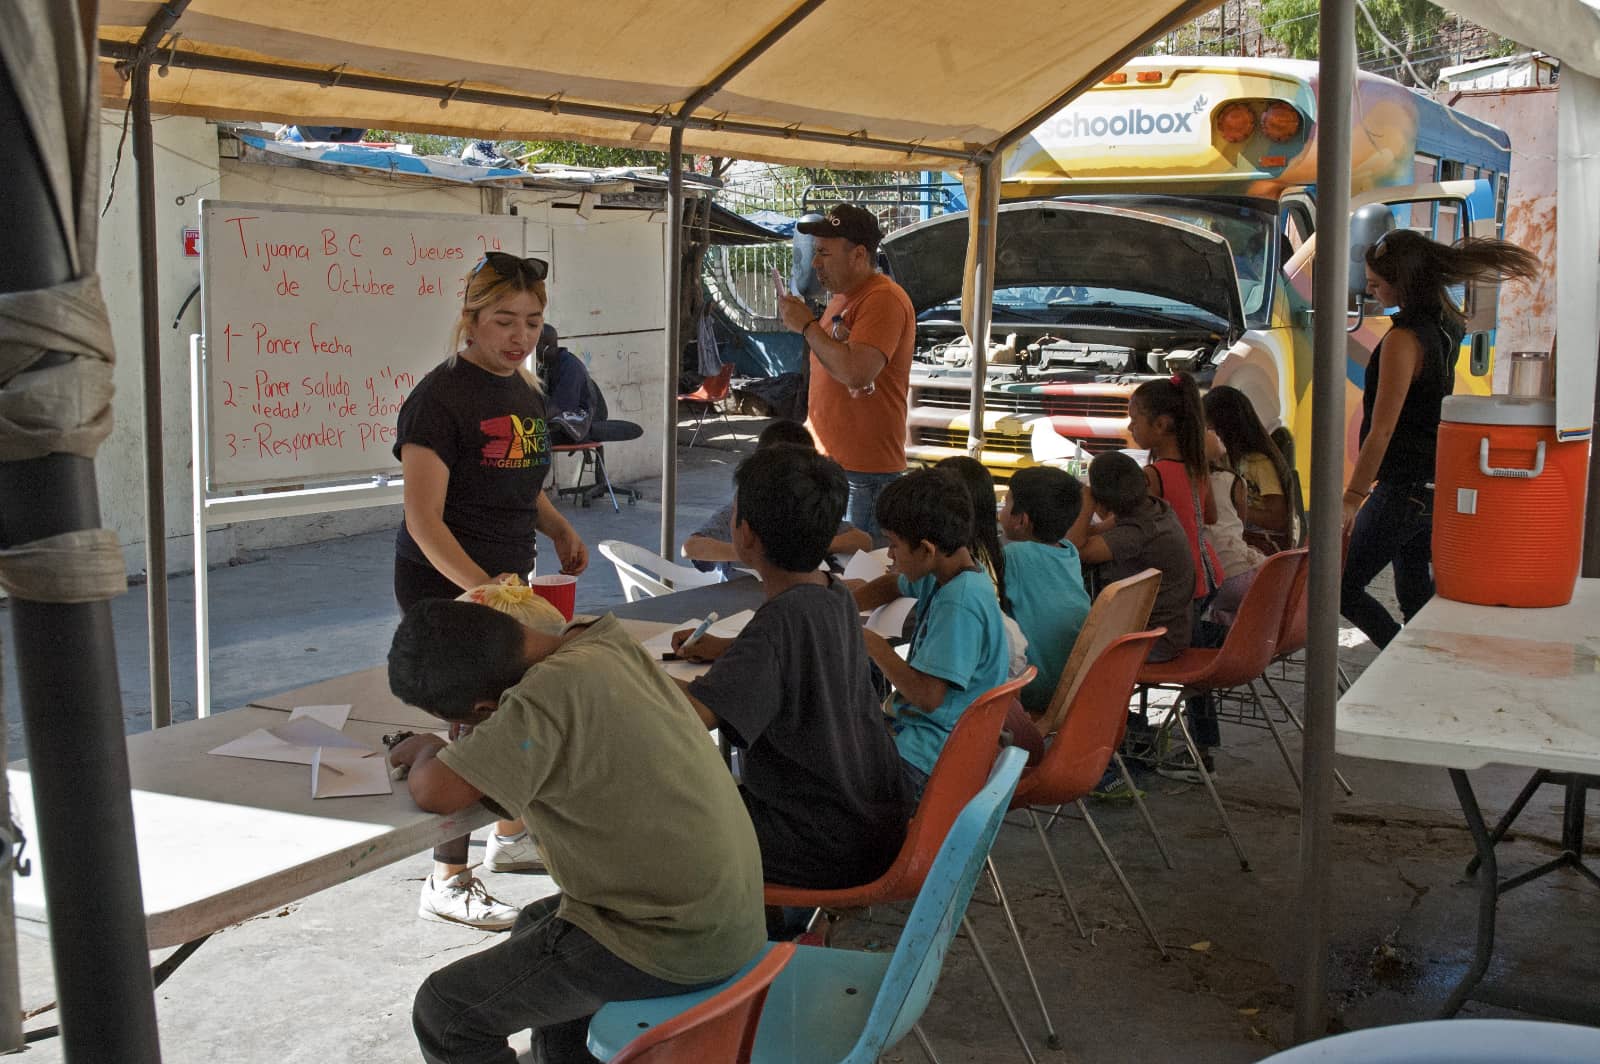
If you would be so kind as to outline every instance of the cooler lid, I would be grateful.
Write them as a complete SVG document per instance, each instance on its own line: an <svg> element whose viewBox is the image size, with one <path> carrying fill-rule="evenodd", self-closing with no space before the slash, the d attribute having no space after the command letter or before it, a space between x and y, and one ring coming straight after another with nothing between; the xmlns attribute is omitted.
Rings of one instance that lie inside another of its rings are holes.
<svg viewBox="0 0 1600 1064"><path fill-rule="evenodd" d="M1441 414L1442 421L1457 423L1518 426L1554 426L1556 422L1555 402L1553 398L1497 395L1450 395L1443 400Z"/></svg>

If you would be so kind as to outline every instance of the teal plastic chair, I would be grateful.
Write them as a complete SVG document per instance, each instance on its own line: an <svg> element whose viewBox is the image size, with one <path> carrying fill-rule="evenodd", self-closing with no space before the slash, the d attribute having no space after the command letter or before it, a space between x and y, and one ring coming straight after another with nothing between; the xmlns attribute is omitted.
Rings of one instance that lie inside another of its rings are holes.
<svg viewBox="0 0 1600 1064"><path fill-rule="evenodd" d="M871 1064L914 1029L933 992L950 945L965 919L965 911L1026 762L1026 752L1012 747L1001 752L986 784L959 814L925 880L893 954L801 946L770 988L758 1030L751 1064ZM591 1019L588 1040L589 1052L607 1062L643 1029L665 1022L724 989L720 986L696 993L655 999L609 1003ZM919 1029L917 1037L930 1059L938 1061Z"/></svg>

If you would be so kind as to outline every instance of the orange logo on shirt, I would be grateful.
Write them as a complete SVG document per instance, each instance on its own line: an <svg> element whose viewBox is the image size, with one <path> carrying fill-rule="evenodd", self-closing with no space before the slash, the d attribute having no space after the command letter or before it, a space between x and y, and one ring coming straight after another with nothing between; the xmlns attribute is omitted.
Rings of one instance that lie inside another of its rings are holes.
<svg viewBox="0 0 1600 1064"><path fill-rule="evenodd" d="M526 418L513 414L480 421L480 430L488 437L482 449L482 465L505 469L531 468L534 464L544 464L548 449L546 421L542 418Z"/></svg>

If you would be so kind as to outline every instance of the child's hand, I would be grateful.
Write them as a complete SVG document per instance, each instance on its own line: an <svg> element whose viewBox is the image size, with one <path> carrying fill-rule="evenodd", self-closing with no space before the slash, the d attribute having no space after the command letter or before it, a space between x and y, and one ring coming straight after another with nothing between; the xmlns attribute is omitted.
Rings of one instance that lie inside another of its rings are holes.
<svg viewBox="0 0 1600 1064"><path fill-rule="evenodd" d="M438 735L430 732L414 735L400 742L389 751L388 760L392 766L412 766L417 762L433 756L439 749L446 745L446 741Z"/></svg>
<svg viewBox="0 0 1600 1064"><path fill-rule="evenodd" d="M683 646L694 630L686 628L673 633L671 642L675 653L685 660L700 662L710 662L716 660L732 644L733 640L706 634L685 650Z"/></svg>

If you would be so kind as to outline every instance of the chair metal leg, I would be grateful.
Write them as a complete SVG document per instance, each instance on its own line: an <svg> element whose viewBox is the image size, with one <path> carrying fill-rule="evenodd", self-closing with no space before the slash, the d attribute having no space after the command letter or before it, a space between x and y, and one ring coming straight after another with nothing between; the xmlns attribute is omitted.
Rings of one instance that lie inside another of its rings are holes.
<svg viewBox="0 0 1600 1064"><path fill-rule="evenodd" d="M1106 842L1084 803L1080 799L1076 804L1104 857L1110 866L1126 897L1134 908L1152 943L1165 961L1171 959L1160 940L1148 914Z"/></svg>
<svg viewBox="0 0 1600 1064"><path fill-rule="evenodd" d="M1049 1048L1059 1049L1062 1043L1056 1032L1023 942L1021 935L991 856L986 859L986 869L999 897L1002 910L1014 941L1046 1028L1046 1043Z"/></svg>
<svg viewBox="0 0 1600 1064"><path fill-rule="evenodd" d="M1353 682L1344 668L1342 664L1336 665L1337 671L1339 693L1343 694L1351 687Z"/></svg>
<svg viewBox="0 0 1600 1064"><path fill-rule="evenodd" d="M1039 1064L1029 1045L1018 1020L1002 988L995 971L968 917L963 913L962 926L967 935L981 966L995 991L1008 1021L1023 1050L1029 1064Z"/></svg>
<svg viewBox="0 0 1600 1064"><path fill-rule="evenodd" d="M1071 895L1049 843L1044 830L1041 826L1034 811L1030 808L1027 813L1038 835L1043 848L1061 891L1067 909L1080 937L1087 939L1088 935L1073 901Z"/></svg>
<svg viewBox="0 0 1600 1064"><path fill-rule="evenodd" d="M706 409L703 405L699 412L699 416L696 422L695 428L690 441L689 447L691 450L697 441L704 423L706 415Z"/></svg>
<svg viewBox="0 0 1600 1064"><path fill-rule="evenodd" d="M1130 772L1119 751L1113 753L1113 758L1133 798L1135 805L1155 843L1166 867L1170 870L1176 868L1165 844L1164 840L1135 784Z"/></svg>
<svg viewBox="0 0 1600 1064"><path fill-rule="evenodd" d="M1299 793L1304 794L1299 772L1270 711L1262 703L1253 681L1248 684L1251 695L1265 722Z"/></svg>
<svg viewBox="0 0 1600 1064"><path fill-rule="evenodd" d="M1303 734L1304 728L1302 723L1286 701L1273 685L1270 679L1264 675L1262 679L1269 691L1277 701L1289 722L1299 731ZM1349 798L1354 796L1354 790L1340 770L1334 769L1334 777Z"/></svg>
<svg viewBox="0 0 1600 1064"><path fill-rule="evenodd" d="M1047 833L1052 831L1061 818L1060 814L1065 805L1059 804L1052 809L1050 817L1043 830Z"/></svg>
<svg viewBox="0 0 1600 1064"><path fill-rule="evenodd" d="M933 1049L930 1041L919 1023L912 1027L912 1033L928 1060L932 1064L941 1064Z"/></svg>
<svg viewBox="0 0 1600 1064"><path fill-rule="evenodd" d="M1200 776L1203 784L1222 822L1224 829L1236 851L1241 870L1249 871L1249 862L1218 793L1210 774L1206 768L1187 724L1183 707L1176 704L1173 711L1169 716L1169 720L1175 720Z"/></svg>

